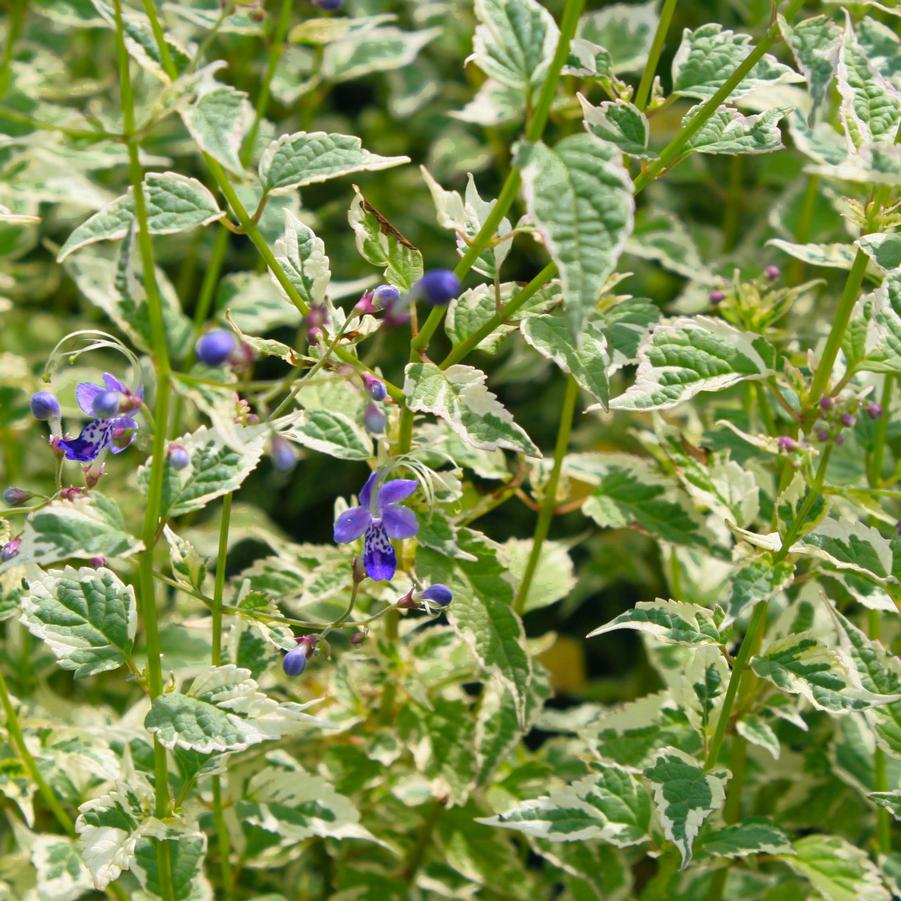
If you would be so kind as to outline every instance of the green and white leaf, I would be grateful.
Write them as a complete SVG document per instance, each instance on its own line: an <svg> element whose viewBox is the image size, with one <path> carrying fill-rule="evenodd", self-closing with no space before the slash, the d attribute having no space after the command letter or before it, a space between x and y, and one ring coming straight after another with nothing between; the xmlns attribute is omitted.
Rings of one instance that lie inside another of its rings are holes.
<svg viewBox="0 0 901 901"><path fill-rule="evenodd" d="M754 115L744 115L739 110L729 107L719 107L693 136L686 146L687 151L709 154L756 154L773 152L783 148L779 123L792 109L787 107L776 107ZM682 122L683 129L700 110L700 106L696 106L686 114Z"/></svg>
<svg viewBox="0 0 901 901"><path fill-rule="evenodd" d="M624 366L636 361L638 350L649 329L661 318L661 310L652 302L643 298L631 298L615 305L604 312L604 330L607 340L607 349L610 360L607 374L613 374ZM627 243L627 250L633 253L632 249Z"/></svg>
<svg viewBox="0 0 901 901"><path fill-rule="evenodd" d="M14 564L33 562L43 566L72 558L87 559L96 556L112 558L129 556L143 549L141 542L127 532L122 514L116 503L95 490L88 496L82 496L72 501L55 501L27 516L19 554L7 564L0 564L0 572Z"/></svg>
<svg viewBox="0 0 901 901"><path fill-rule="evenodd" d="M771 725L759 715L749 714L739 718L736 722L736 731L747 742L765 750L777 761L780 756L780 744L777 736Z"/></svg>
<svg viewBox="0 0 901 901"><path fill-rule="evenodd" d="M542 546L537 567L524 602L523 612L541 609L567 597L576 584L573 564L566 547L563 543L554 541L545 541ZM532 541L528 539L509 539L498 548L498 558L504 565L516 591L521 583L532 547Z"/></svg>
<svg viewBox="0 0 901 901"><path fill-rule="evenodd" d="M819 108L828 96L828 90L835 75L842 36L842 32L832 19L823 15L809 18L791 26L783 16L779 14L778 21L785 40L791 50L797 66L806 79L812 102L811 119L815 116Z"/></svg>
<svg viewBox="0 0 901 901"><path fill-rule="evenodd" d="M643 772L653 787L655 807L666 837L676 845L681 853L683 870L692 860L692 847L703 823L711 813L721 808L725 799L725 790L730 774L728 770L720 769L705 771L703 765L681 750L670 747L658 751L651 766Z"/></svg>
<svg viewBox="0 0 901 901"><path fill-rule="evenodd" d="M648 0L642 3L618 3L605 4L603 8L586 13L580 18L577 35L607 49L613 59L613 72L618 73L640 71L645 64L658 22L658 5L656 0Z"/></svg>
<svg viewBox="0 0 901 901"><path fill-rule="evenodd" d="M231 173L242 175L244 168L239 158L245 134L253 118L253 112L246 94L227 85L215 84L207 90L199 93L193 104L181 110L182 120L200 150L210 155Z"/></svg>
<svg viewBox="0 0 901 901"><path fill-rule="evenodd" d="M204 872L204 863L207 851L207 839L205 834L200 832L185 832L167 840L171 865L171 889L173 901L214 901L213 889ZM132 868L143 889L131 897L136 901L154 901L163 895L158 868L157 843L143 838L136 846L134 863Z"/></svg>
<svg viewBox="0 0 901 901"><path fill-rule="evenodd" d="M893 274L896 279L901 278L901 236L893 231L862 236L855 242L870 258L879 270L884 274Z"/></svg>
<svg viewBox="0 0 901 901"><path fill-rule="evenodd" d="M165 693L154 700L144 722L145 727L169 750L178 747L203 753L240 750L264 741L276 739L311 726L327 727L327 722L302 712L304 706L294 703L278 703L261 692L248 670L230 664L207 669L196 676L187 691Z"/></svg>
<svg viewBox="0 0 901 901"><path fill-rule="evenodd" d="M649 130L648 121L643 112L627 101L606 101L597 106L592 105L582 94L577 95L582 108L585 129L600 139L612 143L627 155L639 158L648 158L654 155L648 152Z"/></svg>
<svg viewBox="0 0 901 901"><path fill-rule="evenodd" d="M712 277L702 258L695 242L683 223L670 212L663 210L651 210L644 208L637 216L634 231L627 241L625 251L637 257L656 261L666 269L693 280L706 281ZM655 306L656 318L660 318L659 308Z"/></svg>
<svg viewBox="0 0 901 901"><path fill-rule="evenodd" d="M895 789L891 791L881 792L872 792L867 796L879 805L888 810L896 820L901 820L901 789Z"/></svg>
<svg viewBox="0 0 901 901"><path fill-rule="evenodd" d="M622 769L608 764L600 770L533 800L521 802L513 808L495 816L477 819L479 823L513 830L552 841L577 841L598 840L621 848L645 842L650 835L651 799L646 789L638 778Z"/></svg>
<svg viewBox="0 0 901 901"><path fill-rule="evenodd" d="M421 252L396 229L373 207L366 200L358 188L354 187L355 196L348 214L348 220L355 235L357 250L366 261L382 269L387 280L404 292L410 291L423 273L423 264Z"/></svg>
<svg viewBox="0 0 901 901"><path fill-rule="evenodd" d="M692 97L701 100L708 100L721 88L743 60L752 52L752 36L731 31L716 23L708 23L692 31L686 28L672 64L673 93L677 96ZM736 100L753 91L801 81L801 76L769 54L765 54L730 95L730 99Z"/></svg>
<svg viewBox="0 0 901 901"><path fill-rule="evenodd" d="M150 173L145 176L143 185L147 210L148 231L152 234L171 234L210 224L226 215L219 207L213 194L198 180L172 172ZM70 253L98 241L123 239L134 221L134 203L131 188L127 193L106 205L80 225L73 231L57 254L57 262L62 262Z"/></svg>
<svg viewBox="0 0 901 901"><path fill-rule="evenodd" d="M75 901L94 889L93 880L74 840L62 835L39 834L32 837L30 851L31 860L37 874L38 882L37 894L40 901Z"/></svg>
<svg viewBox="0 0 901 901"><path fill-rule="evenodd" d="M259 175L265 191L271 194L283 194L308 185L321 183L340 176L359 172L384 170L410 161L407 156L383 157L363 149L361 139L354 136L321 132L299 132L282 136L268 145L262 155L259 166Z"/></svg>
<svg viewBox="0 0 901 901"><path fill-rule="evenodd" d="M790 585L794 576L794 564L787 561L774 564L770 555L764 555L758 558L749 560L733 572L728 603L728 616L730 620L736 619L746 610L754 604L767 600Z"/></svg>
<svg viewBox="0 0 901 901"><path fill-rule="evenodd" d="M697 842L696 849L699 854L730 858L741 858L754 854L793 854L793 848L788 834L779 826L768 818L754 816L744 819L737 823L712 830L704 834Z"/></svg>
<svg viewBox="0 0 901 901"><path fill-rule="evenodd" d="M77 679L119 667L131 658L137 624L137 610L134 591L107 568L84 567L77 569L68 566L61 570L44 571L38 576L29 580L29 589L22 597L22 621L33 635L46 643L63 669L72 670Z"/></svg>
<svg viewBox="0 0 901 901"><path fill-rule="evenodd" d="M579 134L565 138L552 148L540 143L524 148L523 185L529 215L559 270L565 304L573 335L579 334L583 322L596 303L605 280L613 271L633 226L634 204L631 179L624 167L618 150L589 134Z"/></svg>
<svg viewBox="0 0 901 901"><path fill-rule="evenodd" d="M293 419L290 428L280 431L283 437L316 451L338 459L349 460L368 460L372 455L372 440L359 424L343 413L326 409L302 411Z"/></svg>
<svg viewBox="0 0 901 901"><path fill-rule="evenodd" d="M485 386L486 374L472 367L456 364L443 370L431 363L411 363L406 366L404 389L409 409L415 412L431 413L446 421L463 440L478 448L489 450L504 448L533 457L540 456L540 452L525 432L514 421L512 416Z"/></svg>
<svg viewBox="0 0 901 901"><path fill-rule="evenodd" d="M609 394L607 375L608 362L606 337L603 330L603 322L597 317L590 317L584 322L580 333L574 343L566 321L561 316L541 315L522 320L520 330L528 344L567 373L601 406L606 408Z"/></svg>
<svg viewBox="0 0 901 901"><path fill-rule="evenodd" d="M720 714L730 676L730 670L721 647L707 643L686 651L687 663L681 668L671 683L674 697L681 705L691 725L708 741Z"/></svg>
<svg viewBox="0 0 901 901"><path fill-rule="evenodd" d="M858 573L882 582L892 575L893 561L891 543L875 528L864 524L855 519L842 519L828 518L821 521L794 546L793 551L821 560L838 569Z"/></svg>
<svg viewBox="0 0 901 901"><path fill-rule="evenodd" d="M605 625L597 628L588 634L589 638L624 628L646 633L664 641L691 646L707 643L721 645L725 640L718 627L722 619L722 611L709 609L696 604L673 600L658 598L654 601L640 601L632 608L619 615Z"/></svg>
<svg viewBox="0 0 901 901"><path fill-rule="evenodd" d="M848 665L838 651L829 647L812 632L803 632L779 638L768 644L759 655L751 659L751 667L759 677L769 680L784 692L802 696L817 709L836 714L843 714L899 700L901 694L886 695L861 687L852 676Z"/></svg>
<svg viewBox="0 0 901 901"><path fill-rule="evenodd" d="M705 391L720 391L746 380L762 380L772 375L776 352L764 338L743 332L721 320L698 316L693 318L681 317L663 322L650 330L638 351L638 367L635 383L624 393L610 400L610 409L633 410L659 410L671 408Z"/></svg>
<svg viewBox="0 0 901 901"><path fill-rule="evenodd" d="M809 265L828 268L836 268L844 270L851 270L855 253L853 245L845 244L825 244L809 243L805 244L795 243L781 239L776 238L768 240L767 244Z"/></svg>
<svg viewBox="0 0 901 901"><path fill-rule="evenodd" d="M163 528L163 534L169 546L169 555L173 573L184 578L196 591L202 591L205 576L209 563L209 558L202 556L191 542L175 533L167 523Z"/></svg>
<svg viewBox="0 0 901 901"><path fill-rule="evenodd" d="M309 306L322 305L325 301L331 278L330 264L323 241L290 210L286 209L284 213L284 231L281 237L276 241L274 249L275 256L293 286ZM276 283L279 293L284 290Z"/></svg>
<svg viewBox="0 0 901 901"><path fill-rule="evenodd" d="M877 867L870 861L866 852L837 835L812 834L794 841L794 855L784 855L781 859L796 873L807 879L819 895L832 901L859 901L864 898L868 901L890 901L891 896L882 882Z"/></svg>
<svg viewBox="0 0 901 901"><path fill-rule="evenodd" d="M323 79L332 84L337 84L376 73L414 68L415 61L421 50L441 34L441 29L433 28L417 31L405 31L392 25L352 30L340 39L328 42L323 52L320 73Z"/></svg>

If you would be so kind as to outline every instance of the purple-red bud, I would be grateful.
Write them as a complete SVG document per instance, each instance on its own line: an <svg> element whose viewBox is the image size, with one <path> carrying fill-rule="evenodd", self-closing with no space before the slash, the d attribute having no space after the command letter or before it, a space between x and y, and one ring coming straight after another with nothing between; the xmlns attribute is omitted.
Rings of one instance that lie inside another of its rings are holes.
<svg viewBox="0 0 901 901"><path fill-rule="evenodd" d="M717 305L724 300L726 296L723 291L718 289L710 290L709 297L710 304Z"/></svg>
<svg viewBox="0 0 901 901"><path fill-rule="evenodd" d="M781 274L781 270L778 266L774 265L770 265L765 268L764 273L765 277L770 281L774 281L779 278Z"/></svg>
<svg viewBox="0 0 901 901"><path fill-rule="evenodd" d="M777 438L777 445L780 450L789 452L797 450L799 446L798 442L790 436L782 435Z"/></svg>
<svg viewBox="0 0 901 901"><path fill-rule="evenodd" d="M362 380L365 388L371 398L375 401L383 401L387 394L385 383L380 379L368 372L362 373Z"/></svg>
<svg viewBox="0 0 901 901"><path fill-rule="evenodd" d="M0 551L0 561L6 562L18 555L21 544L21 537L14 537L5 544Z"/></svg>
<svg viewBox="0 0 901 901"><path fill-rule="evenodd" d="M107 559L103 556L100 555L89 558L89 564L95 568L105 567L107 563Z"/></svg>
<svg viewBox="0 0 901 901"><path fill-rule="evenodd" d="M822 410L829 410L833 408L834 402L833 398L827 395L823 395L819 401L819 405Z"/></svg>
<svg viewBox="0 0 901 901"><path fill-rule="evenodd" d="M865 411L868 417L872 420L880 418L883 413L883 408L879 403L871 402L866 405Z"/></svg>
<svg viewBox="0 0 901 901"><path fill-rule="evenodd" d="M828 441L830 437L830 433L825 429L819 429L816 433L817 437L819 441L824 442Z"/></svg>
<svg viewBox="0 0 901 901"><path fill-rule="evenodd" d="M845 436L841 434L837 434L835 438L835 444L840 446L844 444L845 440Z"/></svg>
<svg viewBox="0 0 901 901"><path fill-rule="evenodd" d="M11 507L19 506L25 503L33 497L32 493L20 488L14 487L9 487L3 493L3 499L4 503Z"/></svg>
<svg viewBox="0 0 901 901"><path fill-rule="evenodd" d="M856 417L850 413L846 413L841 416L841 423L846 427L851 427L855 425L856 421Z"/></svg>

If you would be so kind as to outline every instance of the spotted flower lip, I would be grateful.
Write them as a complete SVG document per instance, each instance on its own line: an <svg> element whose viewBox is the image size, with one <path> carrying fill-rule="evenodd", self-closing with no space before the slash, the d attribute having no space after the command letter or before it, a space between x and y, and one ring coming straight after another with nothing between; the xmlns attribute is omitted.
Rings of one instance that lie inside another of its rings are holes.
<svg viewBox="0 0 901 901"><path fill-rule="evenodd" d="M58 444L67 459L84 463L94 462L108 447L114 455L120 453L130 445L138 426L134 418L128 414L107 418L96 418L96 408L97 400L111 392L121 395L120 408L135 409L135 404L140 405L143 393L141 389L136 392L131 391L110 373L103 373L104 385L82 382L76 388L76 399L83 412L92 418L82 429L78 437L73 439L61 439ZM124 434L126 440L120 440Z"/></svg>
<svg viewBox="0 0 901 901"><path fill-rule="evenodd" d="M339 544L348 543L364 536L363 560L366 574L375 581L391 580L396 572L396 554L390 539L398 540L413 537L418 532L418 522L414 512L400 505L417 489L417 480L399 479L381 481L381 472L375 471L368 479L359 494L360 506L350 508L339 516L334 524L334 541Z"/></svg>

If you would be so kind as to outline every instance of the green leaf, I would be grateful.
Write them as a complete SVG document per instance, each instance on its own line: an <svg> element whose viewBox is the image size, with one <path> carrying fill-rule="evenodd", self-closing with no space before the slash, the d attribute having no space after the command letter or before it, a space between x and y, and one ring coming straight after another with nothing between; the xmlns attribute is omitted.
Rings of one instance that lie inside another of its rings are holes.
<svg viewBox="0 0 901 901"><path fill-rule="evenodd" d="M73 670L75 678L81 678L118 667L130 659L137 625L137 610L133 588L124 584L110 569L87 567L78 569L66 567L61 570L46 571L29 580L30 589L22 596L22 621L32 634L46 643L63 669Z"/></svg>
<svg viewBox="0 0 901 901"><path fill-rule="evenodd" d="M536 457L541 453L528 436L513 420L512 416L485 386L486 374L472 367L456 364L443 370L431 363L411 363L406 366L404 389L409 410L431 413L446 421L460 438L478 448L489 450L504 448Z"/></svg>
<svg viewBox="0 0 901 901"><path fill-rule="evenodd" d="M309 227L290 211L286 209L284 213L284 231L281 237L276 241L274 249L275 257L285 272L290 282L309 306L318 306L324 304L331 278L330 263L325 251L324 244Z"/></svg>
<svg viewBox="0 0 901 901"><path fill-rule="evenodd" d="M619 615L605 625L597 628L588 634L589 638L624 628L647 633L662 641L693 646L705 643L723 644L725 639L719 628L723 611L710 609L686 602L658 598L654 601L639 602L632 608Z"/></svg>
<svg viewBox="0 0 901 901"><path fill-rule="evenodd" d="M793 548L795 552L820 559L840 570L852 571L881 581L891 576L893 564L891 543L876 529L862 524L856 519L843 519L828 518L823 520Z"/></svg>
<svg viewBox="0 0 901 901"><path fill-rule="evenodd" d="M354 186L355 196L348 214L348 220L355 234L357 250L366 261L382 269L387 280L404 292L410 291L423 274L422 256L418 249L408 240L377 210L365 198L358 188Z"/></svg>
<svg viewBox="0 0 901 901"><path fill-rule="evenodd" d="M553 541L545 541L542 546L537 567L525 599L524 612L540 609L567 597L576 584L572 561L565 544ZM498 549L498 558L505 566L516 590L521 582L533 544L530 539L509 539Z"/></svg>
<svg viewBox="0 0 901 901"><path fill-rule="evenodd" d="M171 878L168 884L173 901L209 901L213 896L213 890L204 873L204 862L207 850L207 839L205 833L180 833L176 839L168 839L167 844L170 858ZM157 843L141 838L135 849L135 859L132 869L138 877L144 892L132 897L137 901L149 901L163 897L158 868Z"/></svg>
<svg viewBox="0 0 901 901"><path fill-rule="evenodd" d="M531 660L525 644L525 635L520 618L512 611L513 591L505 566L498 557L499 548L483 536L471 530L461 529L457 536L460 548L476 559L470 560L450 560L430 551L420 551L416 564L432 581L449 585L454 593L454 601L448 613L449 622L488 673L503 686L509 689L515 698L519 723L524 722L532 674Z"/></svg>
<svg viewBox="0 0 901 901"><path fill-rule="evenodd" d="M271 194L283 194L308 185L321 183L340 176L357 172L382 170L409 162L409 157L383 157L363 149L361 140L354 136L321 132L299 132L282 136L269 144L264 151L259 164L259 173L265 192Z"/></svg>
<svg viewBox="0 0 901 901"><path fill-rule="evenodd" d="M593 105L580 93L578 98L582 108L584 123L587 130L600 139L612 143L625 154L640 158L648 158L652 156L648 151L649 125L646 117L639 109L630 103L620 100L603 102L598 106Z"/></svg>
<svg viewBox="0 0 901 901"><path fill-rule="evenodd" d="M754 854L792 854L793 850L788 834L780 827L766 817L747 817L737 823L707 832L700 837L695 847L696 853L729 858L741 858Z"/></svg>
<svg viewBox="0 0 901 901"><path fill-rule="evenodd" d="M806 19L791 26L783 16L779 15L778 20L781 31L794 57L796 64L808 83L808 90L812 100L811 119L815 116L819 108L827 98L829 87L835 75L842 32L831 18L822 15Z"/></svg>
<svg viewBox="0 0 901 901"><path fill-rule="evenodd" d="M608 368L609 373L616 372L624 366L635 362L639 348L650 327L662 318L660 310L653 302L643 298L632 298L617 304L604 313L604 331L606 336L610 361ZM634 251L626 244L630 253Z"/></svg>
<svg viewBox="0 0 901 901"><path fill-rule="evenodd" d="M846 133L857 149L868 143L893 142L901 117L901 98L896 91L870 63L865 52L856 39L850 20L846 24L839 54L837 74L839 91L842 99L840 112Z"/></svg>
<svg viewBox="0 0 901 901"><path fill-rule="evenodd" d="M793 257L813 266L851 270L855 253L853 246L846 244L821 244L813 243L803 244L795 243L781 239L770 239L766 245L772 246Z"/></svg>
<svg viewBox="0 0 901 901"><path fill-rule="evenodd" d="M588 133L566 137L552 149L541 142L524 148L525 162L522 172L523 186L529 214L559 270L565 305L573 334L579 335L583 321L596 304L605 279L613 272L632 227L634 204L631 181L623 165L618 151Z"/></svg>
<svg viewBox="0 0 901 901"><path fill-rule="evenodd" d="M241 176L244 170L240 158L240 153L245 133L254 115L246 94L227 85L217 85L199 94L193 104L181 111L182 120L200 150L210 155L230 172Z"/></svg>
<svg viewBox="0 0 901 901"><path fill-rule="evenodd" d="M703 766L687 754L675 748L665 748L657 752L653 765L645 770L644 775L653 785L655 806L666 836L680 851L683 869L690 863L692 856L692 847L703 823L710 813L721 808L725 798L725 788L731 774L725 769L706 771Z"/></svg>
<svg viewBox="0 0 901 901"><path fill-rule="evenodd" d="M372 440L362 428L348 416L339 412L322 409L302 412L292 423L291 427L281 431L283 437L316 451L339 459L350 460L368 460L372 455Z"/></svg>
<svg viewBox="0 0 901 901"><path fill-rule="evenodd" d="M869 185L888 185L894 187L901 187L901 146L890 143L864 145L857 151L834 165L825 164L808 168L809 172L831 179Z"/></svg>
<svg viewBox="0 0 901 901"><path fill-rule="evenodd" d="M507 812L476 820L483 824L517 831L548 840L561 842L596 840L622 847L643 843L650 836L651 801L647 791L638 778L617 767L608 765L601 770L535 799L521 802Z"/></svg>
<svg viewBox="0 0 901 901"><path fill-rule="evenodd" d="M869 901L890 901L890 893L885 889L876 867L869 859L865 851L852 845L842 837L835 835L813 834L794 841L794 855L786 855L781 858L794 872L807 879L820 895L833 901L858 901L865 898Z"/></svg>
<svg viewBox="0 0 901 901"><path fill-rule="evenodd" d="M766 379L772 374L775 363L775 350L765 339L739 330L721 320L703 316L681 317L663 322L650 331L638 351L638 368L635 382L626 392L610 400L611 409L648 411L670 409L704 391L721 391L742 381Z"/></svg>
<svg viewBox="0 0 901 901"><path fill-rule="evenodd" d="M565 372L571 374L576 381L597 403L606 409L609 393L607 374L608 359L606 349L606 339L600 318L586 319L575 344L566 322L561 316L543 315L528 318L522 321L520 329L526 342L547 359L551 360Z"/></svg>
<svg viewBox="0 0 901 901"><path fill-rule="evenodd" d="M94 490L89 496L81 496L72 501L55 501L27 517L19 555L7 564L0 564L0 573L13 563L33 562L43 566L70 558L87 559L97 556L112 558L129 556L142 549L141 542L126 532L124 520L117 504Z"/></svg>
<svg viewBox="0 0 901 901"><path fill-rule="evenodd" d="M170 552L170 561L173 572L176 576L180 576L197 591L202 591L203 585L209 562L208 558L201 556L193 544L175 533L167 523L163 528L163 534L169 546Z"/></svg>
<svg viewBox="0 0 901 901"><path fill-rule="evenodd" d="M756 154L773 152L783 148L779 122L792 111L790 107L772 108L756 115L743 115L739 110L728 107L720 107L701 127L686 145L687 151L709 154ZM696 106L686 114L682 122L683 129L697 114L701 107Z"/></svg>
<svg viewBox="0 0 901 901"><path fill-rule="evenodd" d="M323 52L321 75L324 80L332 84L336 84L379 72L415 68L414 62L422 49L441 34L441 29L434 28L418 31L405 31L392 26L351 30L343 38L330 42Z"/></svg>
<svg viewBox="0 0 901 901"><path fill-rule="evenodd" d="M815 708L837 714L863 710L875 705L890 703L899 699L898 695L884 695L855 685L847 666L836 650L828 647L811 632L788 635L772 642L757 656L751 659L751 667L757 675L770 681L783 691L805 697Z"/></svg>
<svg viewBox="0 0 901 901"><path fill-rule="evenodd" d="M693 280L703 280L711 278L693 239L683 223L676 216L666 211L643 208L637 217L634 231L626 244L626 253L645 259L655 260L666 269ZM654 306L655 315L652 322L660 318L660 309ZM623 304L620 304L607 314L609 316Z"/></svg>
<svg viewBox="0 0 901 901"><path fill-rule="evenodd" d="M711 644L703 644L686 653L687 661L683 667L670 682L674 697L679 701L690 723L708 742L723 705L730 676L730 671L721 647Z"/></svg>
<svg viewBox="0 0 901 901"><path fill-rule="evenodd" d="M751 714L740 717L736 722L736 731L747 742L763 749L770 753L774 760L778 760L780 755L780 746L778 738L775 732L768 722L759 716Z"/></svg>
<svg viewBox="0 0 901 901"><path fill-rule="evenodd" d="M543 82L558 39L559 31L550 12L535 0L475 0L475 12L479 21L473 39L473 59L486 75L526 96Z"/></svg>
<svg viewBox="0 0 901 901"><path fill-rule="evenodd" d="M868 797L890 812L895 819L901 820L901 789L896 789L892 791L880 792L872 792L868 794Z"/></svg>
<svg viewBox="0 0 901 901"><path fill-rule="evenodd" d="M261 692L247 670L230 664L208 668L195 677L188 691L166 693L155 699L144 721L145 728L170 750L178 747L203 753L240 750L264 741L275 739L312 725L327 726L323 721L302 712L303 706L293 703L278 703Z"/></svg>
<svg viewBox="0 0 901 901"><path fill-rule="evenodd" d="M37 896L43 901L68 901L82 897L93 890L94 884L90 873L79 852L77 844L73 839L59 835L42 834L33 836L30 852L31 860L37 875L39 887Z"/></svg>
<svg viewBox="0 0 901 901"><path fill-rule="evenodd" d="M774 565L769 554L751 560L735 570L731 576L731 584L727 610L730 619L735 620L746 610L754 604L767 600L790 585L794 576L794 564L786 560Z"/></svg>
<svg viewBox="0 0 901 901"><path fill-rule="evenodd" d="M151 234L171 234L210 224L224 216L211 192L199 181L173 172L153 173L146 173L143 183L147 213L148 229ZM57 262L61 262L71 253L87 245L104 240L117 240L125 237L134 219L134 203L131 188L127 193L103 207L74 230L57 254Z"/></svg>
<svg viewBox="0 0 901 901"><path fill-rule="evenodd" d="M750 54L753 46L751 36L731 31L716 23L708 23L694 30L686 29L672 64L673 95L708 100L721 88L743 60ZM765 54L729 96L734 100L759 89L802 80L800 76L770 54Z"/></svg>
<svg viewBox="0 0 901 901"><path fill-rule="evenodd" d="M175 442L185 448L189 455L190 463L185 469L177 470L166 460L164 475L161 515L166 519L204 508L212 500L236 489L256 467L263 453L267 432L263 427L237 428L235 436L223 434L220 430L201 427L197 431L181 437ZM138 483L145 491L149 478L149 468L146 464L138 470Z"/></svg>
<svg viewBox="0 0 901 901"><path fill-rule="evenodd" d="M882 273L894 275L896 279L901 277L901 236L895 233L889 232L862 236L855 242L871 259Z"/></svg>
<svg viewBox="0 0 901 901"><path fill-rule="evenodd" d="M581 17L577 33L580 37L593 42L608 50L613 60L613 72L639 72L645 64L658 20L658 3L654 0L642 3L612 3L599 10L589 12Z"/></svg>

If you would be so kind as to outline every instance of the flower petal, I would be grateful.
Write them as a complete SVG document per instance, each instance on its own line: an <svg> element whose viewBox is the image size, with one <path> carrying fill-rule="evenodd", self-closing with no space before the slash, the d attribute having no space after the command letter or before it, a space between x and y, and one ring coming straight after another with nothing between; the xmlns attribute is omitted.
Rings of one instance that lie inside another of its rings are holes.
<svg viewBox="0 0 901 901"><path fill-rule="evenodd" d="M112 430L111 422L104 420L93 420L84 426L78 438L61 440L58 445L63 448L67 459L82 462L93 462L109 444Z"/></svg>
<svg viewBox="0 0 901 901"><path fill-rule="evenodd" d="M371 523L371 516L367 508L361 506L348 509L335 520L334 527L334 541L339 544L351 542L362 536Z"/></svg>
<svg viewBox="0 0 901 901"><path fill-rule="evenodd" d="M386 481L381 487L379 491L377 504L380 510L384 511L387 506L398 503L406 499L415 491L418 486L417 480L401 479Z"/></svg>
<svg viewBox="0 0 901 901"><path fill-rule="evenodd" d="M397 505L389 505L382 510L382 520L385 530L391 539L403 539L411 537L418 532L418 524L416 514L407 508Z"/></svg>
<svg viewBox="0 0 901 901"><path fill-rule="evenodd" d="M134 440L138 427L137 423L132 416L122 416L110 421L111 430L110 447L112 453L117 454L122 452L128 448ZM118 433L127 432L125 440L121 440Z"/></svg>
<svg viewBox="0 0 901 901"><path fill-rule="evenodd" d="M378 476L378 471L375 471L370 475L359 494L360 505L369 509L371 502L371 496L372 488Z"/></svg>
<svg viewBox="0 0 901 901"><path fill-rule="evenodd" d="M115 391L124 395L128 393L127 387L114 376L110 373L103 373L103 380L106 386L107 390Z"/></svg>
<svg viewBox="0 0 901 901"><path fill-rule="evenodd" d="M364 567L368 576L375 581L384 581L392 579L396 571L396 555L393 547L384 528L381 524L371 524L367 530L364 540Z"/></svg>
<svg viewBox="0 0 901 901"><path fill-rule="evenodd" d="M93 404L96 398L107 390L101 386L86 382L78 384L75 391L76 399L81 409L87 416L94 417Z"/></svg>

